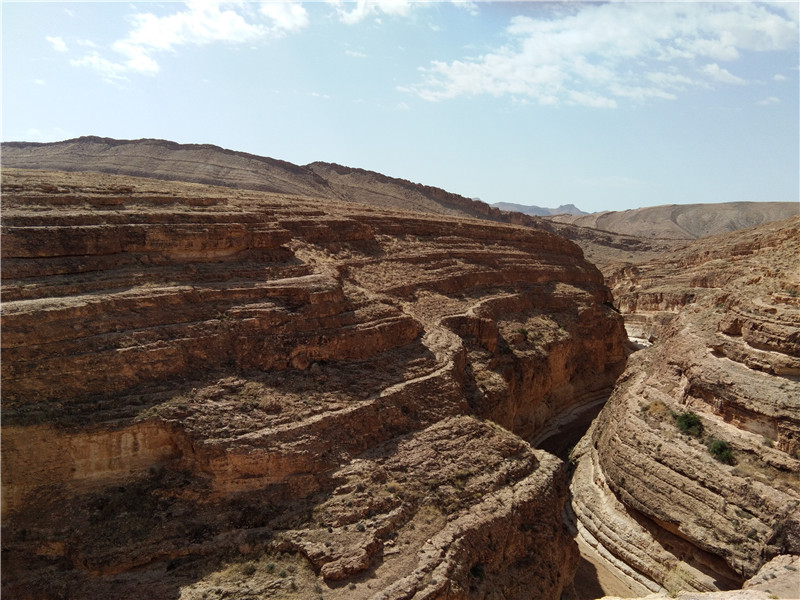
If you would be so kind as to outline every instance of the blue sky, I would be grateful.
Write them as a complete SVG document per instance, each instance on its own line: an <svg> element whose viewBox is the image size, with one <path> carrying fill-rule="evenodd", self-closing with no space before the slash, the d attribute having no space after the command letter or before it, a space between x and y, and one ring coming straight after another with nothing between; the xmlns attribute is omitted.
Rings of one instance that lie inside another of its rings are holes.
<svg viewBox="0 0 800 600"><path fill-rule="evenodd" d="M572 202L585 211L618 210L659 204L736 201L797 201L799 183L798 2L759 3L415 2L396 0L384 2L2 2L2 140L55 141L88 134L126 139L161 138L183 143L206 143L303 164L320 160L378 171L487 201L556 206Z"/></svg>

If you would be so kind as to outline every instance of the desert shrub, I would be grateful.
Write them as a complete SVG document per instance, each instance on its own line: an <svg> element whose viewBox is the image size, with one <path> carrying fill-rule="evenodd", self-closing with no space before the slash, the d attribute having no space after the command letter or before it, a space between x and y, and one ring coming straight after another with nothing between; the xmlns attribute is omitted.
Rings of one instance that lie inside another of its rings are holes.
<svg viewBox="0 0 800 600"><path fill-rule="evenodd" d="M728 442L710 437L707 443L709 453L718 461L732 466L735 462L731 447Z"/></svg>
<svg viewBox="0 0 800 600"><path fill-rule="evenodd" d="M675 422L678 428L682 433L696 437L700 437L703 432L703 427L702 422L697 414L691 411L675 415Z"/></svg>

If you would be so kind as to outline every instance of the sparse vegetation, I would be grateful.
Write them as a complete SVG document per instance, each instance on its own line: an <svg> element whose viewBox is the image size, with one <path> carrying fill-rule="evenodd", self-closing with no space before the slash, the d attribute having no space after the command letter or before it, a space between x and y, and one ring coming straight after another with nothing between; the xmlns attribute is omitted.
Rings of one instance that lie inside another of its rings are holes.
<svg viewBox="0 0 800 600"><path fill-rule="evenodd" d="M703 432L703 425L699 416L695 413L691 411L690 411L674 415L676 425L681 432L681 433L695 437L700 437Z"/></svg>
<svg viewBox="0 0 800 600"><path fill-rule="evenodd" d="M471 577L475 579L482 580L485 575L483 565L479 564L474 564L470 569L469 573Z"/></svg>
<svg viewBox="0 0 800 600"><path fill-rule="evenodd" d="M661 400L655 400L642 406L640 410L644 415L646 417L652 418L657 421L660 421L666 418L670 413L670 412L666 405Z"/></svg>
<svg viewBox="0 0 800 600"><path fill-rule="evenodd" d="M724 464L732 465L735 464L735 459L731 448L728 442L711 437L708 438L707 445L708 451L716 460Z"/></svg>
<svg viewBox="0 0 800 600"><path fill-rule="evenodd" d="M392 481L391 481L386 484L386 489L389 493L393 494L397 494L402 491L402 487L399 483Z"/></svg>

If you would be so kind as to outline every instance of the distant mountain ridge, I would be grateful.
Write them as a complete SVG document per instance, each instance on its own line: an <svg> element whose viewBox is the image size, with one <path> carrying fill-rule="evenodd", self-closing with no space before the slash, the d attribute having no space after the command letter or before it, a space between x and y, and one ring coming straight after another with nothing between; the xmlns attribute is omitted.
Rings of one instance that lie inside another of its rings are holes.
<svg viewBox="0 0 800 600"><path fill-rule="evenodd" d="M770 222L784 219L800 213L800 202L732 202L708 204L663 205L623 211L609 211L584 215L559 215L548 217L551 221L592 228L619 234L650 238L682 240L690 240L739 230Z"/></svg>
<svg viewBox="0 0 800 600"><path fill-rule="evenodd" d="M362 203L387 208L484 219L521 224L533 224L532 217L505 213L484 203L437 188L364 170L330 163L316 162L301 166L284 161L226 149L208 144L183 144L157 139L122 140L92 136L87 136L55 143L8 142L2 144L2 158L4 167L46 170L98 172L197 183ZM538 221L539 228L552 229L548 222Z"/></svg>
<svg viewBox="0 0 800 600"><path fill-rule="evenodd" d="M561 205L556 208L548 208L536 206L531 206L505 202L492 203L491 206L504 211L513 211L535 216L551 216L563 214L574 215L587 215L588 213L581 210L573 204L569 204Z"/></svg>
<svg viewBox="0 0 800 600"><path fill-rule="evenodd" d="M489 204L438 188L362 169L324 162L315 162L302 166L285 161L222 148L208 144L184 144L158 139L121 140L94 136L87 136L53 143L2 142L2 163L4 167L44 170L98 172L231 187L365 204L382 208L480 219L534 227L562 234L573 240L587 240L604 248L628 249L642 244L653 245L652 240L688 240L747 227L792 216L800 210L799 203L746 203L671 205L625 211L588 214L569 204L552 209L507 203Z"/></svg>

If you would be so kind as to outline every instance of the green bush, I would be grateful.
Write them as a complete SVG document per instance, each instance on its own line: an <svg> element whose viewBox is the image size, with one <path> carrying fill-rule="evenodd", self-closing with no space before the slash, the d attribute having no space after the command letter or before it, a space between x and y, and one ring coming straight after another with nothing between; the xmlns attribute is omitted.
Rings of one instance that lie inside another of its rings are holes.
<svg viewBox="0 0 800 600"><path fill-rule="evenodd" d="M700 437L703 432L703 425L698 415L691 411L675 415L675 421L677 426L682 433L696 437Z"/></svg>
<svg viewBox="0 0 800 600"><path fill-rule="evenodd" d="M725 464L732 465L736 462L735 461L730 445L726 441L717 439L710 437L707 444L709 452L716 460Z"/></svg>

